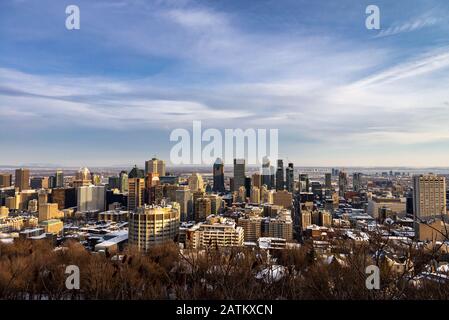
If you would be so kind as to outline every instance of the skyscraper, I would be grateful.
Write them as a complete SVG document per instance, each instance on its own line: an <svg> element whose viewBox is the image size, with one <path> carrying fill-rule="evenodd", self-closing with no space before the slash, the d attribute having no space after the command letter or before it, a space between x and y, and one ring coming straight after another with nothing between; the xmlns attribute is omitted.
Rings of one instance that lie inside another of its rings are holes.
<svg viewBox="0 0 449 320"><path fill-rule="evenodd" d="M56 188L60 188L64 187L64 175L62 170L57 170L55 174L55 186Z"/></svg>
<svg viewBox="0 0 449 320"><path fill-rule="evenodd" d="M19 191L26 190L30 189L30 180L29 182L30 177L30 173L29 169L20 168L15 170L15 186L19 188Z"/></svg>
<svg viewBox="0 0 449 320"><path fill-rule="evenodd" d="M339 174L339 196L343 198L347 190L348 185L347 174L346 172L342 171L340 171Z"/></svg>
<svg viewBox="0 0 449 320"><path fill-rule="evenodd" d="M266 185L268 189L272 188L271 173L270 161L267 156L263 158L262 169L262 185Z"/></svg>
<svg viewBox="0 0 449 320"><path fill-rule="evenodd" d="M276 190L284 190L284 183L285 185L284 176L283 159L278 159L277 163L276 178Z"/></svg>
<svg viewBox="0 0 449 320"><path fill-rule="evenodd" d="M293 163L289 163L287 168L286 169L286 187L287 191L292 192L294 191L294 170Z"/></svg>
<svg viewBox="0 0 449 320"><path fill-rule="evenodd" d="M445 177L434 175L415 175L413 178L413 208L415 219L424 219L437 216L446 215L446 188Z"/></svg>
<svg viewBox="0 0 449 320"><path fill-rule="evenodd" d="M125 171L121 171L119 177L119 188L122 193L128 192L128 173Z"/></svg>
<svg viewBox="0 0 449 320"><path fill-rule="evenodd" d="M259 190L262 185L262 177L260 173L257 172L252 175L252 186L255 187L259 188Z"/></svg>
<svg viewBox="0 0 449 320"><path fill-rule="evenodd" d="M77 205L78 211L82 212L89 211L105 211L105 202L106 190L104 186L98 186L90 185L88 186L81 186L77 188Z"/></svg>
<svg viewBox="0 0 449 320"><path fill-rule="evenodd" d="M145 161L145 174L152 173L158 173L160 177L161 176L165 176L166 172L165 171L165 162L164 160L160 160L156 158L152 158L151 160Z"/></svg>
<svg viewBox="0 0 449 320"><path fill-rule="evenodd" d="M145 184L145 179L143 178L131 178L129 179L128 180L128 210L132 211L137 209L137 208L142 206L144 204Z"/></svg>
<svg viewBox="0 0 449 320"><path fill-rule="evenodd" d="M330 190L332 189L332 174L330 173L325 173L325 189Z"/></svg>
<svg viewBox="0 0 449 320"><path fill-rule="evenodd" d="M176 202L180 204L180 209L181 221L186 221L191 218L192 208L192 198L190 189L186 186L180 186L176 191Z"/></svg>
<svg viewBox="0 0 449 320"><path fill-rule="evenodd" d="M362 188L362 174L360 172L357 172L353 173L353 189L355 192L359 192Z"/></svg>
<svg viewBox="0 0 449 320"><path fill-rule="evenodd" d="M234 159L234 172L233 187L233 191L238 191L241 186L245 187L245 160L243 159Z"/></svg>
<svg viewBox="0 0 449 320"><path fill-rule="evenodd" d="M188 179L188 184L191 191L191 192L204 191L204 182L202 176L198 173L192 173L192 174Z"/></svg>
<svg viewBox="0 0 449 320"><path fill-rule="evenodd" d="M299 180L300 192L309 192L309 179L307 174L300 174L299 176Z"/></svg>
<svg viewBox="0 0 449 320"><path fill-rule="evenodd" d="M0 188L9 187L12 185L12 176L13 175L4 173L5 174L0 174Z"/></svg>
<svg viewBox="0 0 449 320"><path fill-rule="evenodd" d="M224 178L224 166L223 162L221 158L217 158L213 166L213 191L216 192L223 192L225 191Z"/></svg>

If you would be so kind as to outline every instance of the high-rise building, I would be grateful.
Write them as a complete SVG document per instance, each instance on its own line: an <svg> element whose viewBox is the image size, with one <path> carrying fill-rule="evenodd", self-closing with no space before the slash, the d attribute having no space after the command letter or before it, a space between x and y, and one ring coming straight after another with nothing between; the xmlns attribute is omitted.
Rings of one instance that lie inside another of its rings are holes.
<svg viewBox="0 0 449 320"><path fill-rule="evenodd" d="M238 191L240 187L245 186L245 160L243 159L234 159L234 172L233 187L233 191Z"/></svg>
<svg viewBox="0 0 449 320"><path fill-rule="evenodd" d="M339 196L343 198L347 190L348 184L347 173L343 171L340 171L339 174L339 182L338 180L339 188Z"/></svg>
<svg viewBox="0 0 449 320"><path fill-rule="evenodd" d="M125 171L121 171L119 177L119 186L120 192L124 193L128 192L128 173Z"/></svg>
<svg viewBox="0 0 449 320"><path fill-rule="evenodd" d="M309 179L307 174L299 174L299 188L300 192L309 192Z"/></svg>
<svg viewBox="0 0 449 320"><path fill-rule="evenodd" d="M105 203L106 192L106 188L103 186L98 186L91 185L87 186L81 186L77 188L77 205L78 211L82 212L93 211L104 211L106 202Z"/></svg>
<svg viewBox="0 0 449 320"><path fill-rule="evenodd" d="M256 187L260 189L260 188L262 185L262 177L260 173L257 172L252 175L252 187Z"/></svg>
<svg viewBox="0 0 449 320"><path fill-rule="evenodd" d="M260 217L241 217L243 218L239 218L237 222L238 226L242 227L244 231L244 241L247 242L255 242L261 237L262 233L262 225L263 219Z"/></svg>
<svg viewBox="0 0 449 320"><path fill-rule="evenodd" d="M292 241L293 237L293 222L291 216L290 210L282 210L277 216L276 218L268 218L264 219L262 226L263 229L262 234L267 237L280 238L284 239L287 241Z"/></svg>
<svg viewBox="0 0 449 320"><path fill-rule="evenodd" d="M74 188L54 188L51 192L50 196L51 200L50 202L57 203L58 205L58 209L61 210L68 208L75 207L77 204L77 196L76 189ZM43 202L44 201L40 201L40 203Z"/></svg>
<svg viewBox="0 0 449 320"><path fill-rule="evenodd" d="M194 212L195 221L198 222L205 221L207 216L211 215L211 201L209 198L205 197L204 198L200 198L196 199L195 204L195 214Z"/></svg>
<svg viewBox="0 0 449 320"><path fill-rule="evenodd" d="M0 174L0 188L9 187L12 185L12 176L11 174L3 173L4 174Z"/></svg>
<svg viewBox="0 0 449 320"><path fill-rule="evenodd" d="M188 184L191 191L191 192L204 191L204 182L202 176L198 173L192 173L192 174L188 179Z"/></svg>
<svg viewBox="0 0 449 320"><path fill-rule="evenodd" d="M152 159L145 162L145 174L152 173L156 173L160 175L158 176L165 176L166 174L165 162L164 160L160 160L156 158L152 158Z"/></svg>
<svg viewBox="0 0 449 320"><path fill-rule="evenodd" d="M417 175L413 176L413 206L415 219L424 219L442 215L446 215L446 188L445 177L430 174L428 175Z"/></svg>
<svg viewBox="0 0 449 320"><path fill-rule="evenodd" d="M250 202L252 203L256 203L256 204L260 203L260 189L257 187L253 186L251 190Z"/></svg>
<svg viewBox="0 0 449 320"><path fill-rule="evenodd" d="M325 189L327 190L331 190L332 188L332 174L330 173L325 173Z"/></svg>
<svg viewBox="0 0 449 320"><path fill-rule="evenodd" d="M175 203L161 206L147 206L139 207L136 212L129 212L129 232L128 243L132 246L136 246L139 250L146 251L155 245L175 240L179 232L180 216L179 204Z"/></svg>
<svg viewBox="0 0 449 320"><path fill-rule="evenodd" d="M30 188L33 189L47 189L50 187L49 184L49 178L47 177L32 177L30 180Z"/></svg>
<svg viewBox="0 0 449 320"><path fill-rule="evenodd" d="M15 185L18 189L19 187L19 191L26 190L30 189L30 173L29 169L20 168L15 170Z"/></svg>
<svg viewBox="0 0 449 320"><path fill-rule="evenodd" d="M252 186L251 181L251 177L245 177L245 185L244 185L246 193L246 198L250 198L251 192L251 188Z"/></svg>
<svg viewBox="0 0 449 320"><path fill-rule="evenodd" d="M263 159L262 168L262 185L266 185L268 189L271 189L273 187L273 183L272 172L269 158L268 157L264 157Z"/></svg>
<svg viewBox="0 0 449 320"><path fill-rule="evenodd" d="M186 221L190 219L191 218L192 208L192 198L190 190L187 186L180 186L176 191L176 202L180 204L180 211L181 221Z"/></svg>
<svg viewBox="0 0 449 320"><path fill-rule="evenodd" d="M38 216L39 222L40 222L53 219L60 219L64 217L64 216L63 212L58 209L58 204L56 203L47 203L39 205L39 211Z"/></svg>
<svg viewBox="0 0 449 320"><path fill-rule="evenodd" d="M113 189L119 189L120 183L120 177L116 176L110 176L112 177L108 177L108 189L112 190Z"/></svg>
<svg viewBox="0 0 449 320"><path fill-rule="evenodd" d="M143 178L131 178L129 179L128 180L128 210L130 211L135 210L139 207L143 206L144 202L145 188L145 179Z"/></svg>
<svg viewBox="0 0 449 320"><path fill-rule="evenodd" d="M54 187L59 188L65 187L64 186L64 175L62 170L57 170L55 174L55 183Z"/></svg>
<svg viewBox="0 0 449 320"><path fill-rule="evenodd" d="M288 190L280 190L282 191L278 191L274 192L273 197L273 204L281 206L285 208L286 209L291 209L292 207L292 193L287 191Z"/></svg>
<svg viewBox="0 0 449 320"><path fill-rule="evenodd" d="M360 172L356 172L354 173L353 174L353 189L356 193L357 192L361 191L362 187L362 174Z"/></svg>
<svg viewBox="0 0 449 320"><path fill-rule="evenodd" d="M284 183L285 185L284 176L283 159L278 159L277 161L276 180L276 190L284 190Z"/></svg>
<svg viewBox="0 0 449 320"><path fill-rule="evenodd" d="M224 166L223 162L221 158L217 158L213 166L213 191L216 192L223 192L225 191L224 178Z"/></svg>
<svg viewBox="0 0 449 320"><path fill-rule="evenodd" d="M88 186L92 184L92 177L90 172L88 168L84 167L85 168L81 168L76 174L75 179L73 182L73 187L77 188L83 186Z"/></svg>
<svg viewBox="0 0 449 320"><path fill-rule="evenodd" d="M286 188L288 192L293 192L294 190L294 168L293 163L289 163L286 169Z"/></svg>

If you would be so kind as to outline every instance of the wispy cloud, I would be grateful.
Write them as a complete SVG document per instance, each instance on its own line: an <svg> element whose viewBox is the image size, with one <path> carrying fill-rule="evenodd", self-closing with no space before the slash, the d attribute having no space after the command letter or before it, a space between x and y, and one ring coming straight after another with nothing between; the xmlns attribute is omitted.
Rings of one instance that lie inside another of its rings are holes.
<svg viewBox="0 0 449 320"><path fill-rule="evenodd" d="M380 31L375 37L376 38L386 37L395 35L405 33L416 31L424 28L436 25L436 24L442 20L429 13L419 17L400 24L396 23L389 27Z"/></svg>

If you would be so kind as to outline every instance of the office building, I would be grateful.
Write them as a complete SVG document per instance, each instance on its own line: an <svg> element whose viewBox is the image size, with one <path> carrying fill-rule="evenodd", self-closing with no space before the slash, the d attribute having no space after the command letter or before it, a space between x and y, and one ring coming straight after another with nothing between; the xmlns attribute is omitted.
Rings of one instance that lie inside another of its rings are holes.
<svg viewBox="0 0 449 320"><path fill-rule="evenodd" d="M252 187L258 187L256 188L260 189L262 185L262 175L259 173L257 172L252 175Z"/></svg>
<svg viewBox="0 0 449 320"><path fill-rule="evenodd" d="M277 161L276 180L276 190L284 190L285 181L284 180L284 175L283 160L279 159Z"/></svg>
<svg viewBox="0 0 449 320"><path fill-rule="evenodd" d="M286 209L291 209L292 207L292 193L287 191L288 190L283 190L281 191L277 191L273 193L273 204L281 206Z"/></svg>
<svg viewBox="0 0 449 320"><path fill-rule="evenodd" d="M143 206L144 202L145 192L145 180L142 176L141 178L129 178L128 181L128 210L131 211L135 210L139 207Z"/></svg>
<svg viewBox="0 0 449 320"><path fill-rule="evenodd" d="M82 212L93 211L104 211L106 202L105 200L106 194L106 188L103 186L98 186L91 185L87 186L82 186L77 188L77 205L78 211Z"/></svg>
<svg viewBox="0 0 449 320"><path fill-rule="evenodd" d="M234 159L234 166L233 187L232 191L238 191L240 187L245 186L245 160L243 159Z"/></svg>
<svg viewBox="0 0 449 320"><path fill-rule="evenodd" d="M181 221L185 221L189 220L192 214L192 198L190 190L187 186L179 186L177 190L176 191L176 202L180 204L180 215Z"/></svg>
<svg viewBox="0 0 449 320"><path fill-rule="evenodd" d="M55 182L54 187L59 188L65 187L64 186L64 175L62 170L57 170L55 174Z"/></svg>
<svg viewBox="0 0 449 320"><path fill-rule="evenodd" d="M286 168L286 188L288 192L294 192L295 187L294 186L294 170L293 163L289 163L287 167Z"/></svg>
<svg viewBox="0 0 449 320"><path fill-rule="evenodd" d="M348 184L347 173L343 171L340 171L339 174L339 178L338 182L339 188L339 195L340 197L344 197L347 190Z"/></svg>
<svg viewBox="0 0 449 320"><path fill-rule="evenodd" d="M309 179L307 174L299 174L299 191L302 192L309 192Z"/></svg>
<svg viewBox="0 0 449 320"><path fill-rule="evenodd" d="M15 170L15 187L19 188L19 191L26 190L30 189L30 170L28 169L21 168Z"/></svg>
<svg viewBox="0 0 449 320"><path fill-rule="evenodd" d="M353 173L353 190L356 192L360 192L362 188L362 174L360 172L357 172Z"/></svg>
<svg viewBox="0 0 449 320"><path fill-rule="evenodd" d="M224 177L224 166L223 162L221 158L217 158L213 166L213 189L211 189L215 192L224 192L225 190Z"/></svg>
<svg viewBox="0 0 449 320"><path fill-rule="evenodd" d="M0 174L0 188L3 188L12 186L12 174L11 174L4 173Z"/></svg>
<svg viewBox="0 0 449 320"><path fill-rule="evenodd" d="M196 192L198 191L203 192L204 190L204 182L202 176L198 173L192 173L192 175L188 177L188 184L191 191L192 192Z"/></svg>
<svg viewBox="0 0 449 320"><path fill-rule="evenodd" d="M196 223L197 222L205 221L207 216L208 217L211 213L211 199L210 199L206 197L198 198L195 201L195 207L194 205L195 210L194 215Z"/></svg>
<svg viewBox="0 0 449 320"><path fill-rule="evenodd" d="M325 173L325 189L327 190L331 190L332 188L332 174L330 173Z"/></svg>
<svg viewBox="0 0 449 320"><path fill-rule="evenodd" d="M166 174L166 167L165 162L164 160L160 160L156 158L152 158L151 160L145 161L145 174L152 173L156 173L160 176L165 176Z"/></svg>
<svg viewBox="0 0 449 320"><path fill-rule="evenodd" d="M49 184L49 178L47 177L32 177L30 180L30 188L33 189L47 189L51 187Z"/></svg>

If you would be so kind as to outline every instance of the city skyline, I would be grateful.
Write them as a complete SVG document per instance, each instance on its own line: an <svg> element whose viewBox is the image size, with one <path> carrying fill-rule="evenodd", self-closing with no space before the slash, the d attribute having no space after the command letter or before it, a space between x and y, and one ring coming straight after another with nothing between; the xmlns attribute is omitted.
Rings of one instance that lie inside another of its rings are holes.
<svg viewBox="0 0 449 320"><path fill-rule="evenodd" d="M443 1L376 1L380 9L381 30L365 29L366 8L370 1L309 4L304 1L285 1L282 7L271 1L245 2L203 2L186 0L159 2L147 2L135 0L105 1L77 1L81 14L81 29L69 31L65 27L65 4L52 1L11 1L0 3L1 28L0 67L0 132L4 149L0 164L15 165L22 163L25 150L39 163L53 163L56 158L60 166L93 166L141 163L157 151L158 157L169 159L171 131L177 128L191 128L192 121L203 120L205 128L279 128L279 157L300 166L448 166L449 129L447 125L449 102L447 92L449 57L447 35L449 31L448 8Z"/></svg>

